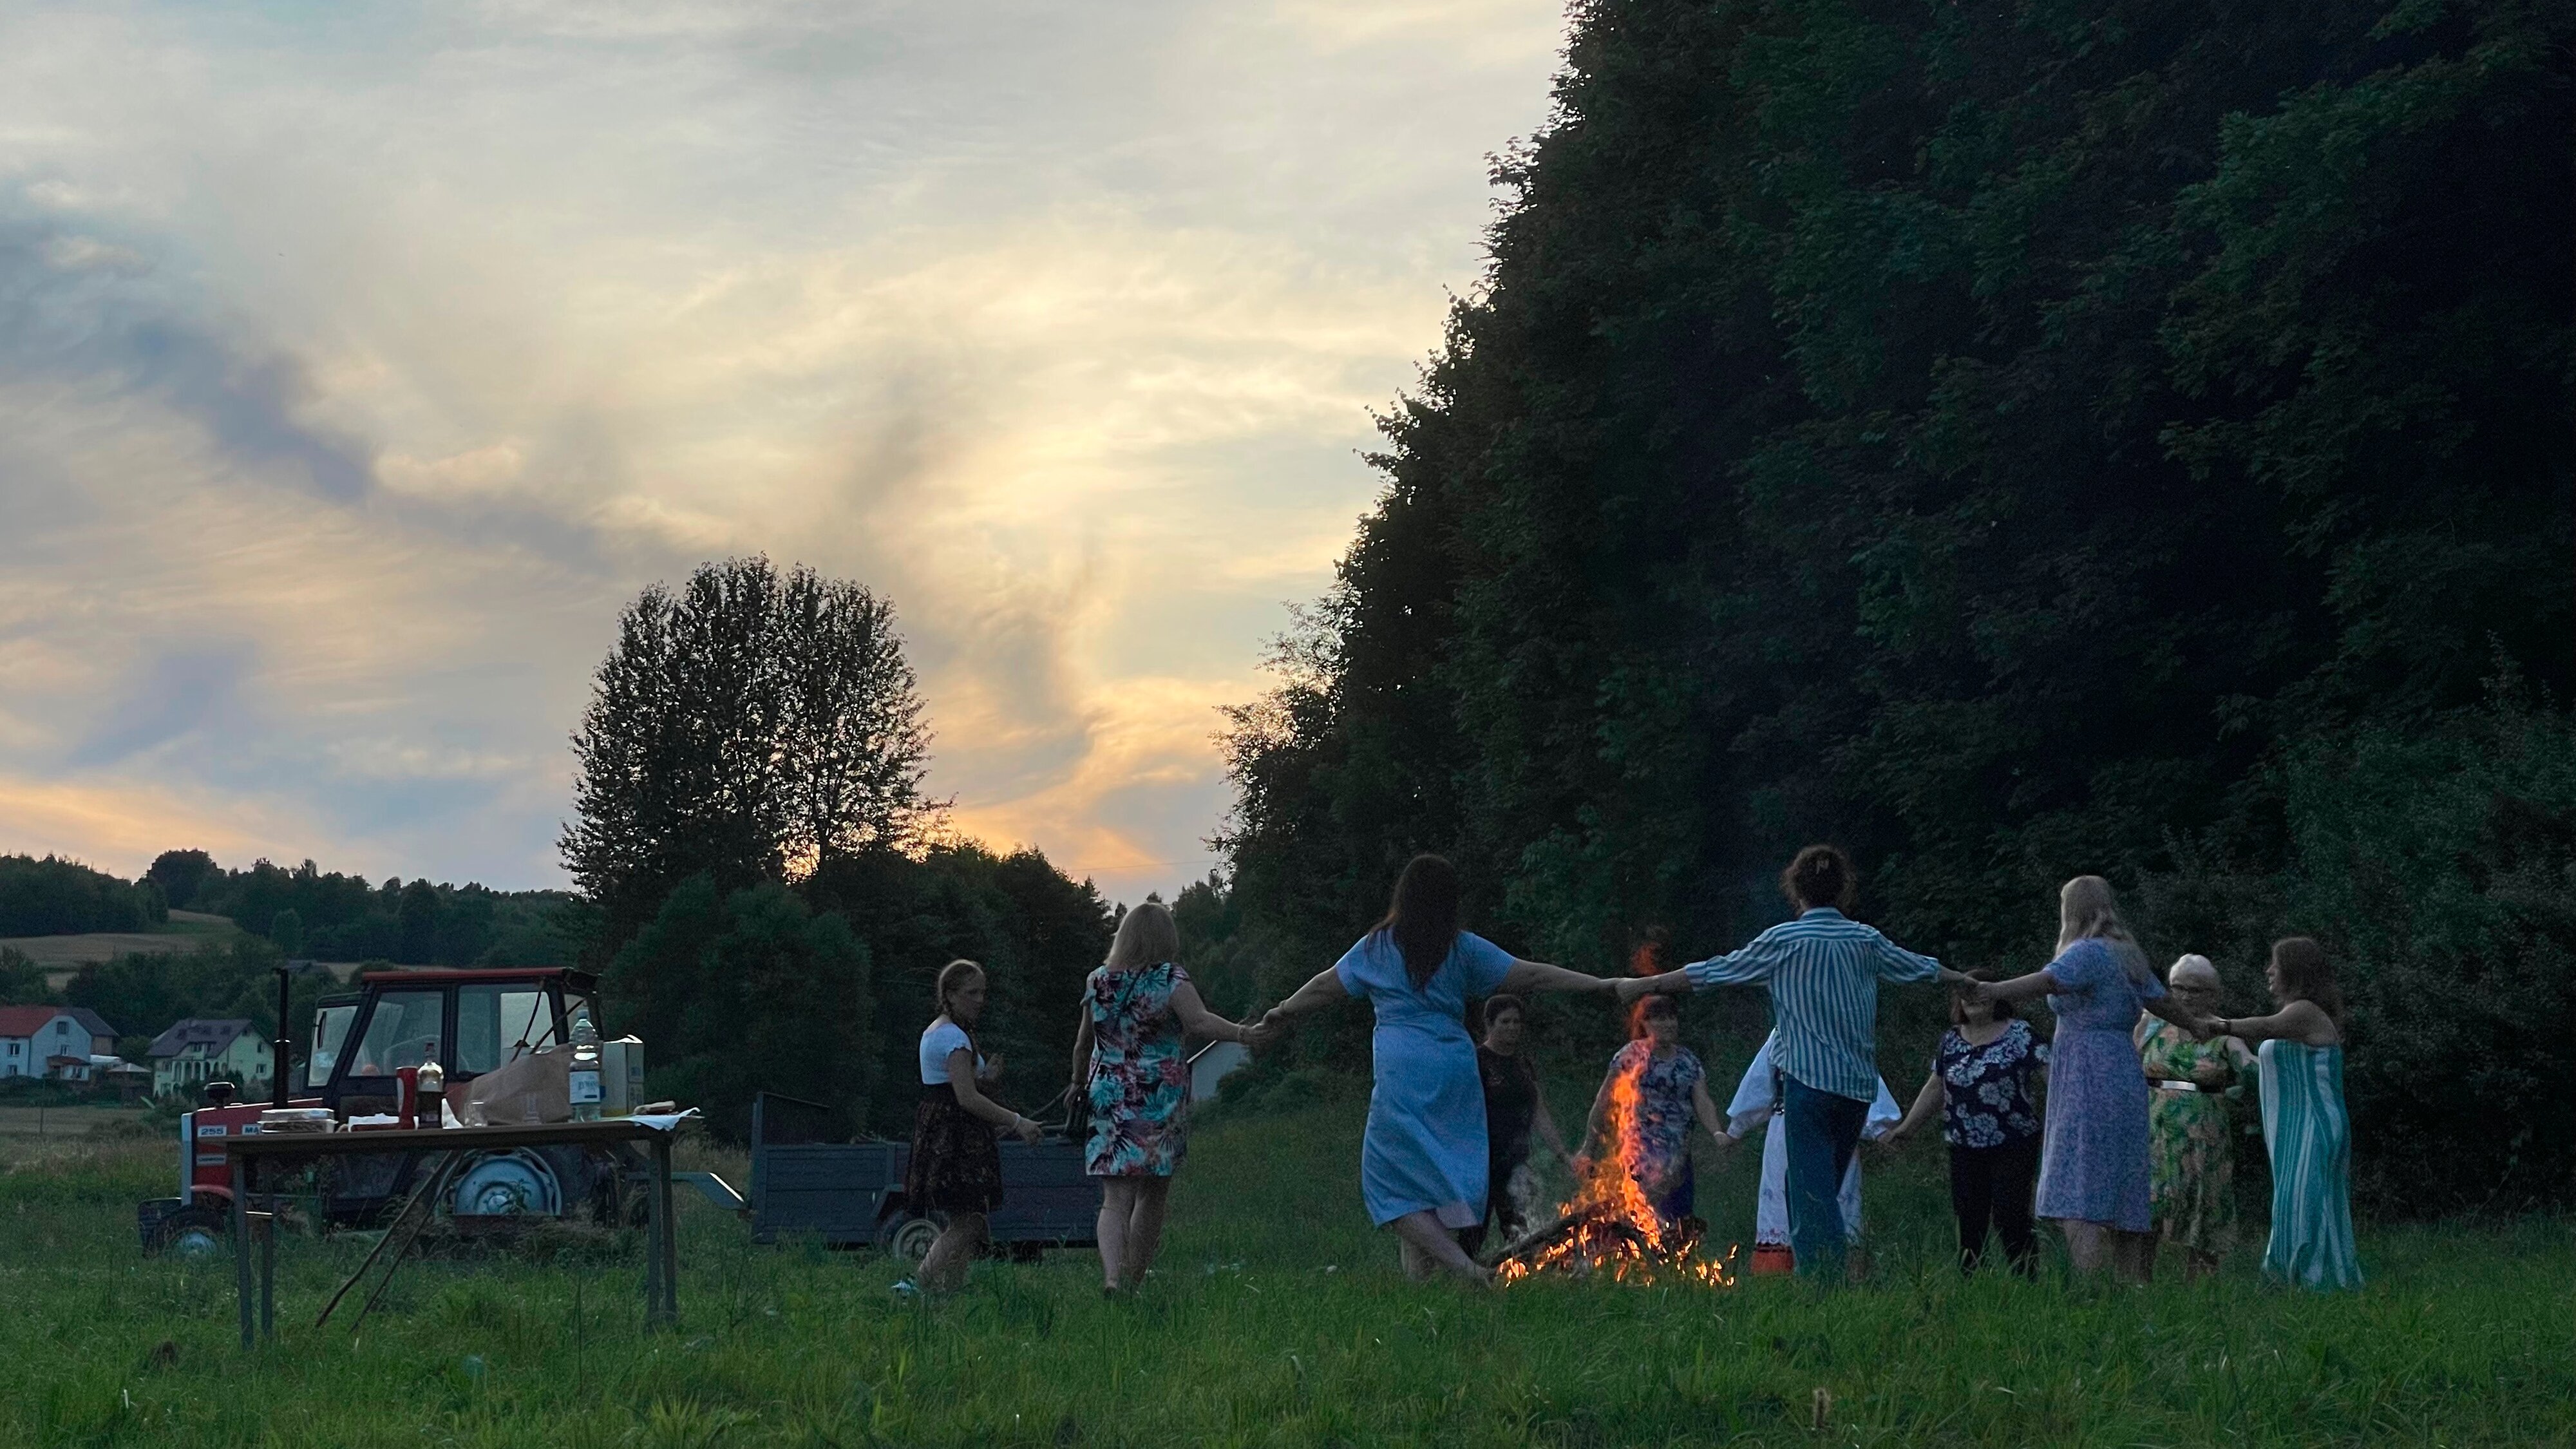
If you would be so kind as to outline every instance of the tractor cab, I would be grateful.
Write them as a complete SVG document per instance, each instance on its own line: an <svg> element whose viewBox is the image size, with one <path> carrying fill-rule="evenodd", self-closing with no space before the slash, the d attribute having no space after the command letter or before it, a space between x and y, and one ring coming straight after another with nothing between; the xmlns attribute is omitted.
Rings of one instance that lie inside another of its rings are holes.
<svg viewBox="0 0 2576 1449"><path fill-rule="evenodd" d="M459 1095L470 1080L528 1053L567 1041L572 1013L583 1007L600 1020L594 976L562 967L485 969L372 971L359 976L360 992L326 998L318 1007L301 1087L344 1116L355 1110L380 1109L398 1096L397 1070L435 1059L443 1066L449 1091Z"/></svg>

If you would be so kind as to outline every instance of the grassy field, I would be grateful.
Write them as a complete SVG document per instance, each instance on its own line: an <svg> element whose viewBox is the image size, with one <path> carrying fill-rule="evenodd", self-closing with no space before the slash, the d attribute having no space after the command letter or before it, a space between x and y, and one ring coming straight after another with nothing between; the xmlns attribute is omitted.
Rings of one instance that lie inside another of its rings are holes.
<svg viewBox="0 0 2576 1449"><path fill-rule="evenodd" d="M168 954L189 951L208 941L221 942L242 934L229 917L174 909L165 923L140 932L105 932L0 938L0 948L15 949L46 971L50 989L60 990L82 964L107 961L124 954Z"/></svg>
<svg viewBox="0 0 2576 1449"><path fill-rule="evenodd" d="M109 1132L139 1123L144 1113L136 1107L79 1105L73 1106L0 1106L0 1137L20 1137L42 1141L57 1138L81 1138L97 1132Z"/></svg>
<svg viewBox="0 0 2576 1449"><path fill-rule="evenodd" d="M2527 1445L2576 1443L2576 1250L2563 1219L2475 1229L2404 1228L2366 1234L2367 1292L2323 1299L2268 1289L2242 1260L2216 1281L2128 1290L1957 1276L1945 1253L1946 1205L1935 1151L1874 1167L1869 1190L1877 1265L1871 1285L1823 1294L1774 1278L1716 1291L1546 1282L1490 1293L1405 1283L1355 1203L1356 1102L1204 1124L1180 1188L1164 1266L1138 1302L1102 1303L1089 1255L1063 1252L1039 1266L982 1265L959 1299L916 1307L887 1292L896 1269L875 1256L752 1246L741 1223L698 1202L683 1205L680 1328L644 1334L633 1247L599 1261L414 1262L360 1336L308 1327L323 1298L364 1250L364 1239L290 1240L282 1253L280 1346L246 1357L236 1347L230 1266L141 1259L134 1244L133 1200L167 1191L169 1152L160 1141L0 1142L0 1290L11 1351L0 1357L0 1444L620 1446L1094 1445L2273 1444ZM1746 1153L1705 1173L1702 1201L1725 1235L1750 1224L1753 1158Z"/></svg>

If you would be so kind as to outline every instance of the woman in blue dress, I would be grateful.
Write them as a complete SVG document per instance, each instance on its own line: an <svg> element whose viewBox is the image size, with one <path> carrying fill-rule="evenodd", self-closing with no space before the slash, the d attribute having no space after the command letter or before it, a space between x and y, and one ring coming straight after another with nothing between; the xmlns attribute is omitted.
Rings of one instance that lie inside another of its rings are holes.
<svg viewBox="0 0 2576 1449"><path fill-rule="evenodd" d="M2263 1128L2273 1179L2272 1223L2262 1268L2273 1280L2316 1290L2358 1289L2362 1284L2349 1205L2350 1129L2344 1098L2343 1001L2324 948L2311 938L2296 937L2274 943L2266 979L2279 1009L2261 1018L2214 1018L2203 1025L2212 1034L2258 1043Z"/></svg>
<svg viewBox="0 0 2576 1449"><path fill-rule="evenodd" d="M1333 966L1317 974L1263 1019L1264 1034L1293 1017L1362 996L1374 1006L1374 1082L1361 1163L1362 1193L1373 1223L1396 1230L1408 1275L1422 1279L1438 1268L1475 1280L1490 1276L1460 1246L1455 1235L1482 1222L1487 1198L1488 1147L1483 1099L1474 1046L1463 1022L1466 1001L1500 992L1583 991L1612 996L1617 983L1551 965L1521 960L1458 926L1459 888L1455 867L1442 856L1424 854L1409 862L1398 880L1387 916Z"/></svg>
<svg viewBox="0 0 2576 1449"><path fill-rule="evenodd" d="M2172 1001L2124 922L2109 884L2098 875L2071 879L2061 890L2061 931L2056 958L2039 972L1974 988L1981 999L2006 1002L2047 994L2058 1023L2050 1051L2050 1080L2034 1215L2058 1221L2076 1271L2091 1274L2109 1267L2133 1281L2146 1282L2153 1264L2148 1091L2133 1033L2142 1009L2188 1029L2197 1019Z"/></svg>

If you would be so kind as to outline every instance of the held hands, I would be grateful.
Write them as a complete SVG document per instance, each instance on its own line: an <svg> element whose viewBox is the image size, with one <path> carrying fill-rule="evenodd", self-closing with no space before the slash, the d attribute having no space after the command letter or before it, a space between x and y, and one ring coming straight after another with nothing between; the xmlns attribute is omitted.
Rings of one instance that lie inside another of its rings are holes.
<svg viewBox="0 0 2576 1449"><path fill-rule="evenodd" d="M1043 1130L1039 1123L1023 1116L1015 1116L1013 1131L1024 1144L1037 1145L1042 1138Z"/></svg>
<svg viewBox="0 0 2576 1449"><path fill-rule="evenodd" d="M1239 1024L1244 1046L1256 1052L1267 1050L1285 1034L1285 1026L1275 1009L1255 1021Z"/></svg>
<svg viewBox="0 0 2576 1449"><path fill-rule="evenodd" d="M1656 991L1655 977L1630 977L1616 980L1613 987L1616 1002L1620 1007L1625 1007Z"/></svg>

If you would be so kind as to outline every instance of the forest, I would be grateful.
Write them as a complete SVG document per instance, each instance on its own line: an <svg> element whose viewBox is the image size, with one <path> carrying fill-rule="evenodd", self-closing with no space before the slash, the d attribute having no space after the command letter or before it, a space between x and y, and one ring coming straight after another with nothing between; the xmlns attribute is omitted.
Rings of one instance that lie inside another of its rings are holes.
<svg viewBox="0 0 2576 1449"><path fill-rule="evenodd" d="M2576 1170L2576 731L2571 731L2571 397L2576 9L2539 3L1947 5L1631 0L1578 4L1549 124L1495 163L1504 194L1481 283L1454 306L1443 345L1382 421L1381 492L1320 597L1275 648L1276 688L1232 711L1225 742L1236 802L1217 840L1274 996L1365 928L1410 852L1449 852L1475 885L1474 919L1512 949L1598 970L1716 954L1786 913L1770 880L1798 845L1830 839L1861 860L1864 917L1959 966L2043 964L2063 878L2098 871L2121 887L2152 953L2216 957L2240 1011L2260 1003L2263 947L2292 931L2326 940L2351 990L2357 1192L2383 1213L2567 1202Z"/></svg>

